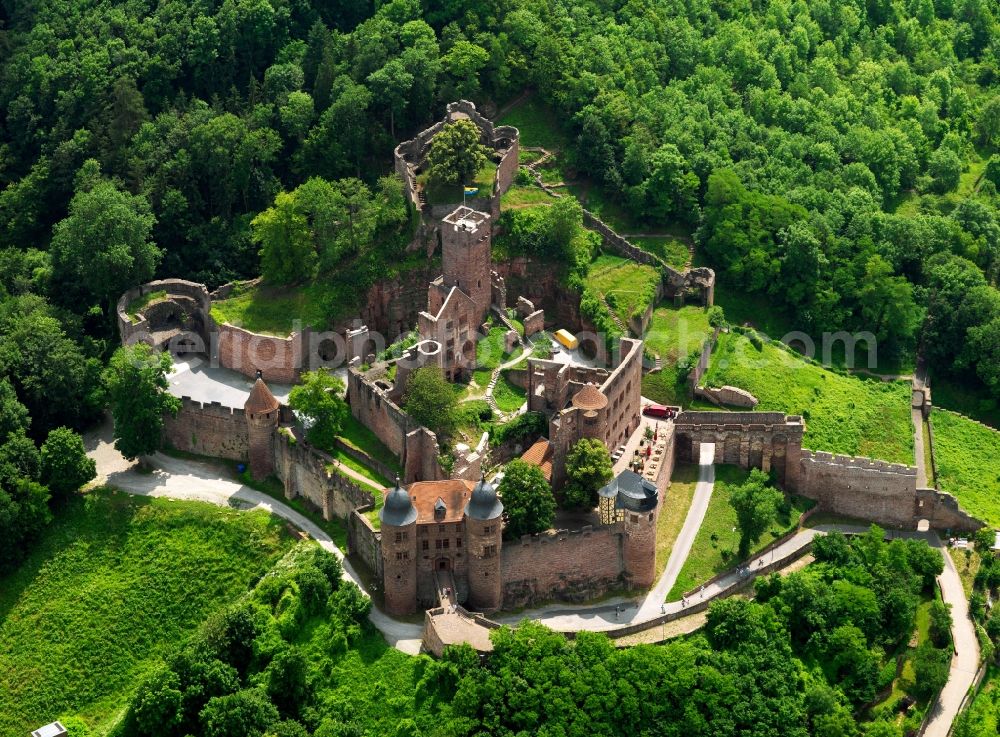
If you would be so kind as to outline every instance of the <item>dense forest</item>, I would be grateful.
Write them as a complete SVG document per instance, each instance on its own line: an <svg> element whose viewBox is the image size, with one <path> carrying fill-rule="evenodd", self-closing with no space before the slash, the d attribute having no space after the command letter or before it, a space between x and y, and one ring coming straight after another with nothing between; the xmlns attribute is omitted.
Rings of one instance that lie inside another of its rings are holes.
<svg viewBox="0 0 1000 737"><path fill-rule="evenodd" d="M394 1L380 5L274 0L226 0L220 3L42 1L30 4L3 3L0 54L0 240L5 294L37 293L73 313L85 354L101 355L84 337L110 338L100 314L122 288L158 273L216 283L261 272L252 220L286 194L318 177L334 192L338 181L358 176L377 188L395 141L440 115L444 102L459 97L496 104L530 88L564 120L572 167L601 186L637 219L695 229L706 256L732 284L765 296L805 331L870 329L889 353L912 355L920 339L936 369L961 373L1000 393L1000 294L1000 224L997 212L1000 159L990 157L1000 130L995 6L987 0L888 0L601 2L514 0L493 3Z"/></svg>
<svg viewBox="0 0 1000 737"><path fill-rule="evenodd" d="M117 737L178 737L195 733L211 737L288 737L447 736L548 737L634 735L728 735L858 737L860 720L868 737L896 737L919 726L921 709L904 716L909 700L883 697L896 675L896 654L908 645L921 601L932 595L934 576L942 570L942 557L922 540L884 542L882 529L852 539L836 534L816 540L816 564L784 578L777 575L758 583L758 602L735 598L713 603L703 632L662 645L616 649L604 634L582 632L572 641L531 621L493 634L494 652L483 664L468 645L447 649L443 660L409 659L407 667L392 667L398 653L377 652L366 616L370 602L342 580L336 558L318 549L296 548L239 605L213 619L163 667L139 687ZM916 649L907 690L923 704L948 678L950 615L941 602L931 606L930 640ZM886 701L868 713L864 708L877 699Z"/></svg>

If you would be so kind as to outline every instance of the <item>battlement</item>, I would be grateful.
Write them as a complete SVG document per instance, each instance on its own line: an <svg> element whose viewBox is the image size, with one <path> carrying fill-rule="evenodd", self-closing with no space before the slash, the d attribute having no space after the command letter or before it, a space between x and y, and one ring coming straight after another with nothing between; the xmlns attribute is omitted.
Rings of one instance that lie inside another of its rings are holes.
<svg viewBox="0 0 1000 737"><path fill-rule="evenodd" d="M710 411L682 411L675 420L676 425L717 425L727 427L735 427L743 425L803 425L801 416L789 415L779 412L732 412Z"/></svg>
<svg viewBox="0 0 1000 737"><path fill-rule="evenodd" d="M911 477L916 477L916 468L912 466L863 457L858 457L834 454L822 451L809 452L803 450L802 462L820 464L838 467L843 469L867 472L873 472Z"/></svg>
<svg viewBox="0 0 1000 737"><path fill-rule="evenodd" d="M507 543L505 550L518 546L524 547L531 546L542 546L555 545L566 542L574 543L580 540L592 538L606 537L624 534L624 528L622 522L611 525L603 525L596 528L592 525L586 525L576 530L558 529L552 529L538 533L522 535L516 542Z"/></svg>
<svg viewBox="0 0 1000 737"><path fill-rule="evenodd" d="M241 407L230 407L218 401L206 402L195 400L190 397L185 395L180 397L182 404L180 411L182 412L187 411L198 412L206 416L229 417L244 418L244 409Z"/></svg>

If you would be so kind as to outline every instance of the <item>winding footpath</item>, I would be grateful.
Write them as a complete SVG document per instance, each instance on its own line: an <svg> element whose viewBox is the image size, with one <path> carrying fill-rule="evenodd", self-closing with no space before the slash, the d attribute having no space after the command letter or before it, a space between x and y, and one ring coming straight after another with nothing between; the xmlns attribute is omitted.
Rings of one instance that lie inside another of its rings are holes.
<svg viewBox="0 0 1000 737"><path fill-rule="evenodd" d="M204 502L246 510L261 509L278 516L314 538L320 546L336 555L343 563L344 577L369 595L368 588L331 538L317 525L281 501L225 477L216 464L175 458L158 453L151 458L155 468L151 473L140 473L112 445L109 425L99 431L86 438L88 454L97 462L98 482L135 495ZM686 606L680 601L662 603L678 576L704 518L714 485L713 449L704 444L700 458L699 477L692 504L665 569L655 587L641 600L618 598L590 605L556 606L533 609L499 617L501 623L514 624L525 619L534 619L558 631L611 631L624 625L650 622L663 613L679 612ZM889 531L890 535L923 539L943 553L945 568L938 578L944 602L952 606L954 652L947 683L936 703L925 733L926 737L946 737L975 678L979 662L979 645L960 578L947 550L935 533ZM866 527L836 524L806 528L774 548L748 561L749 572L798 553L817 536L833 531L864 532ZM420 652L422 625L391 618L373 606L369 618L391 646L412 655ZM734 570L705 586L692 602L720 597L746 581Z"/></svg>

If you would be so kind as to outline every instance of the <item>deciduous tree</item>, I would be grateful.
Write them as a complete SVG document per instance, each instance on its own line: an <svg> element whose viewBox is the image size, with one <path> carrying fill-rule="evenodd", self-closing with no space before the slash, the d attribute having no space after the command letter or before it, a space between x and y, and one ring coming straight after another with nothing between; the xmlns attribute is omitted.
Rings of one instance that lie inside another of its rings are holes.
<svg viewBox="0 0 1000 737"><path fill-rule="evenodd" d="M516 458L504 467L504 476L499 486L498 492L503 501L505 521L504 533L512 539L546 530L551 526L554 519L556 504L551 488L542 471L539 467Z"/></svg>
<svg viewBox="0 0 1000 737"><path fill-rule="evenodd" d="M176 414L181 405L180 400L167 392L169 385L166 376L173 364L167 352L155 352L146 344L138 343L131 346L124 346L115 351L104 374L104 379L114 421L115 447L127 458L132 459L153 453L160 447L165 413Z"/></svg>

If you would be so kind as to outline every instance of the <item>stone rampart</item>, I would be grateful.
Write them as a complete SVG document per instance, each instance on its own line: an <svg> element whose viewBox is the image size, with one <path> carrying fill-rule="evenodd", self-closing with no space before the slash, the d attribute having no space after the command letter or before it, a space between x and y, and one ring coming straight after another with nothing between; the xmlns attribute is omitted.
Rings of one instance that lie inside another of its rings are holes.
<svg viewBox="0 0 1000 737"><path fill-rule="evenodd" d="M503 586L503 608L507 609L536 604L542 601L554 599L579 603L599 596L616 587L624 585L623 574L625 566L623 550L623 530L621 525L594 527L588 526L576 531L552 531L502 543L501 570Z"/></svg>
<svg viewBox="0 0 1000 737"><path fill-rule="evenodd" d="M187 320L177 320L179 327L190 328L194 327L196 333L204 341L207 337L204 333L204 319L210 309L211 301L207 288L202 284L180 279L167 279L153 281L131 288L121 295L116 305L116 315L120 337L123 344L128 345L140 340L149 343L157 342L153 336L159 326L158 319L167 316L159 312L147 318L145 307L134 319L128 314L128 307L138 299L155 292L165 292L166 296L162 301L175 304L178 313L183 313ZM195 321L194 326L190 322L192 317ZM148 307L158 303L153 301ZM158 308L163 311L170 308Z"/></svg>
<svg viewBox="0 0 1000 737"><path fill-rule="evenodd" d="M274 466L276 475L284 484L286 498L302 497L322 513L323 517L328 520L335 518L346 519L356 508L374 504L374 497L372 493L363 489L352 480L332 469L333 458L303 440L294 438L283 428L275 433L273 442Z"/></svg>
<svg viewBox="0 0 1000 737"><path fill-rule="evenodd" d="M701 267L682 272L678 271L656 256L639 248L620 235L593 213L584 208L583 215L584 226L600 235L605 246L618 254L640 263L654 266L661 270L663 295L682 304L689 292L699 292L703 305L710 306L714 303L714 293L715 275L712 269Z"/></svg>
<svg viewBox="0 0 1000 737"><path fill-rule="evenodd" d="M350 514L347 519L348 547L348 554L358 556L373 574L376 581L383 581L383 562L381 550L381 533L375 530L365 514L372 507L361 507Z"/></svg>
<svg viewBox="0 0 1000 737"><path fill-rule="evenodd" d="M239 461L247 461L249 446L248 426L243 409L226 407L217 402L205 403L195 401L188 397L181 397L181 407L176 416L165 415L164 421L163 440L168 446L188 453Z"/></svg>
<svg viewBox="0 0 1000 737"><path fill-rule="evenodd" d="M254 377L259 369L269 382L290 384L297 382L300 371L304 369L303 343L308 343L307 334L298 332L284 338L254 333L227 323L219 324L212 320L211 324L216 338L215 350L219 365L238 372L248 377Z"/></svg>
<svg viewBox="0 0 1000 737"><path fill-rule="evenodd" d="M390 399L390 390L381 388L370 381L355 367L348 370L347 400L353 416L374 432L386 447L396 455L404 472L403 483L410 483L417 480L435 480L447 477L437 460L441 452L434 434L411 419L402 408Z"/></svg>
<svg viewBox="0 0 1000 737"><path fill-rule="evenodd" d="M711 355L714 350L718 340L720 328L716 327L713 331L712 335L704 342L698 360L692 368L688 376L688 383L693 392L697 388L708 369L711 359Z"/></svg>

